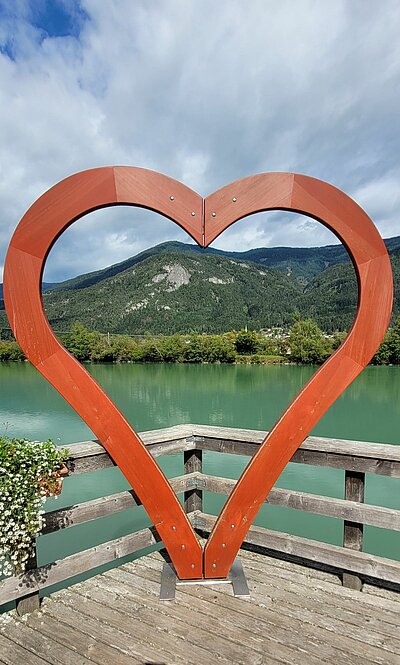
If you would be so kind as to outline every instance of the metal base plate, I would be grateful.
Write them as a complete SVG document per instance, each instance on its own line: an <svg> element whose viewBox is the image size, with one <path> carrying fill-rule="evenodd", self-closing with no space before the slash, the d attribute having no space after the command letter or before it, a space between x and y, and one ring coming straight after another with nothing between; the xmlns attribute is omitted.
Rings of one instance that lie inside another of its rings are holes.
<svg viewBox="0 0 400 665"><path fill-rule="evenodd" d="M243 569L241 561L237 558L234 562L227 578L220 578L185 580L179 580L176 574L174 566L168 562L164 562L161 578L160 596L160 600L175 600L176 587L183 586L209 585L231 584L233 589L234 596L241 597L249 597L250 594L247 582Z"/></svg>

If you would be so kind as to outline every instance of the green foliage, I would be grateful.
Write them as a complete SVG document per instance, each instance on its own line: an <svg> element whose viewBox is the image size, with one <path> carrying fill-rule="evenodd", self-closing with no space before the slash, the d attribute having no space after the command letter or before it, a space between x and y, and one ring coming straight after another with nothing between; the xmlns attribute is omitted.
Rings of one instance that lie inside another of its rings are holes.
<svg viewBox="0 0 400 665"><path fill-rule="evenodd" d="M264 267L266 266L274 268L287 275L304 285L326 269L337 264L349 263L349 258L345 248L341 244L319 247L303 248L281 247L270 247L257 248L242 252L233 252L210 248L203 249L196 245L172 241L159 244L144 251L124 261L101 270L79 276L59 284L43 284L45 290L52 288L59 290L79 290L99 283L107 279L112 278L154 256L175 253L191 255L201 259L202 256L210 255L228 258L236 261L257 263ZM392 252L400 248L400 236L385 240L388 251ZM0 297L2 298L2 285L0 285Z"/></svg>
<svg viewBox="0 0 400 665"><path fill-rule="evenodd" d="M331 354L332 350L331 344L324 336L322 332L314 321L310 319L301 320L297 318L292 327L290 333L289 342L291 353L291 361L304 364L318 364L323 362Z"/></svg>
<svg viewBox="0 0 400 665"><path fill-rule="evenodd" d="M214 334L221 333L232 328L257 330L274 327L288 327L292 321L291 313L296 309L302 318L313 318L326 333L349 330L354 318L357 306L357 282L354 269L343 246L339 245L311 248L260 248L243 252L225 252L211 248L204 250L196 246L182 243L163 243L119 264L69 280L44 293L44 304L50 322L55 330L67 332L75 321L81 321L88 330L98 329L118 334L143 334L149 329L154 336L193 332ZM400 313L400 236L386 241L390 256L395 284L393 322ZM171 280L171 270L176 265L189 279L176 283ZM8 327L3 304L0 300L0 326Z"/></svg>
<svg viewBox="0 0 400 665"><path fill-rule="evenodd" d="M186 334L190 332L216 334L233 328L242 329L246 327L255 330L267 327L289 325L294 304L302 295L302 287L295 281L277 271L252 263L237 262L227 258L198 252L174 252L150 255L131 268L97 282L67 291L59 289L45 293L43 299L47 315L54 329L66 332L75 321L79 321L89 330L99 329L115 334L144 334L150 330L153 335Z"/></svg>
<svg viewBox="0 0 400 665"><path fill-rule="evenodd" d="M22 351L17 343L13 341L0 341L0 362L13 361L20 361L26 359Z"/></svg>
<svg viewBox="0 0 400 665"><path fill-rule="evenodd" d="M400 318L398 318L393 328L389 329L380 347L372 360L372 364L383 365L396 364L400 364Z"/></svg>
<svg viewBox="0 0 400 665"><path fill-rule="evenodd" d="M149 334L134 339L126 335L107 335L97 332L90 332L82 323L74 322L70 333L62 335L62 341L73 355L81 361L103 362L178 363L229 363L264 364L293 362L305 364L322 363L333 351L337 349L347 336L347 332L340 332L328 338L312 319L303 319L298 315L294 315L294 323L288 336L277 330L267 333L242 330L238 332L233 331L218 335L200 334L196 333L167 336L153 336ZM377 365L400 364L400 317L393 328L389 329L381 346L370 363ZM0 361L25 360L24 355L16 343L9 341L0 341Z"/></svg>
<svg viewBox="0 0 400 665"><path fill-rule="evenodd" d="M7 575L22 572L31 553L35 539L42 527L43 504L46 496L58 493L57 471L69 452L57 450L51 441L41 442L33 442L22 439L11 439L3 436L0 440L0 572Z"/></svg>
<svg viewBox="0 0 400 665"><path fill-rule="evenodd" d="M162 346L162 354L164 362L169 363L183 362L186 346L185 340L179 335L173 335L171 336L162 338L161 342Z"/></svg>
<svg viewBox="0 0 400 665"><path fill-rule="evenodd" d="M238 334L235 341L235 348L238 354L255 354L258 349L258 340L257 336L255 332L245 330L241 330Z"/></svg>
<svg viewBox="0 0 400 665"><path fill-rule="evenodd" d="M390 332L386 334L386 335L384 340L375 354L371 361L371 364L376 365L387 365L392 364L391 352L389 340L390 338Z"/></svg>
<svg viewBox="0 0 400 665"><path fill-rule="evenodd" d="M100 346L100 337L98 332L89 332L87 328L80 322L75 322L71 327L69 334L65 336L64 345L67 350L79 360L95 360L102 359L98 356L101 355Z"/></svg>
<svg viewBox="0 0 400 665"><path fill-rule="evenodd" d="M186 341L187 345L184 352L184 362L193 363L202 363L204 356L204 346L203 341L200 335L191 335Z"/></svg>
<svg viewBox="0 0 400 665"><path fill-rule="evenodd" d="M332 337L331 342L332 346L332 350L336 350L343 342L346 338L348 333L346 332L338 332Z"/></svg>
<svg viewBox="0 0 400 665"><path fill-rule="evenodd" d="M124 362L134 362L139 361L140 355L140 347L136 340L134 340L128 336L125 335L121 336L114 336L110 337L110 345L108 342L108 335L106 341L111 357L109 357L109 361Z"/></svg>

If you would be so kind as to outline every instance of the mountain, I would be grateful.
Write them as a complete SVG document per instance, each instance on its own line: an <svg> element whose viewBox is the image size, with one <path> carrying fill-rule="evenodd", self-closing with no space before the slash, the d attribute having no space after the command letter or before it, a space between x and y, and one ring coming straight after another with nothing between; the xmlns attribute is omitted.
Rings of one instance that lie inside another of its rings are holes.
<svg viewBox="0 0 400 665"><path fill-rule="evenodd" d="M314 318L325 332L349 329L355 316L357 304L357 282L353 267L349 260L331 265L316 274L304 285L291 274L284 274L278 270L253 261L245 261L218 253L205 253L200 250L188 250L186 246L183 250L177 246L173 252L157 251L125 270L105 279L101 279L90 286L77 289L49 291L43 296L47 312L54 327L65 331L75 320L80 320L90 328L119 333L142 334L147 331L162 333L184 332L191 330L210 332L220 332L245 326L255 329L291 325L293 311L297 310L304 316ZM400 315L400 293L396 290L400 281L400 248L389 252L392 264L395 288L393 319Z"/></svg>
<svg viewBox="0 0 400 665"><path fill-rule="evenodd" d="M335 265L349 261L347 252L342 245L330 245L321 247L301 248L281 247L252 249L245 252L233 252L210 248L202 249L197 245L173 241L159 244L140 253L126 260L101 270L81 275L58 284L52 287L60 290L79 289L88 287L110 277L114 276L155 255L172 252L218 255L241 261L249 261L262 264L269 267L275 268L299 280L301 284L305 285L315 276L329 267ZM384 240L389 251L400 248L400 236Z"/></svg>
<svg viewBox="0 0 400 665"><path fill-rule="evenodd" d="M74 321L79 320L89 328L118 333L142 334L148 331L167 334L192 330L203 332L220 332L248 325L256 329L271 325L280 326L290 324L294 305L302 295L302 288L296 281L272 269L263 267L254 263L236 261L224 256L191 252L170 252L155 254L119 273L84 288L48 291L44 295L44 304L49 320L56 330L67 330Z"/></svg>
<svg viewBox="0 0 400 665"><path fill-rule="evenodd" d="M350 261L347 252L341 244L318 247L300 248L285 247L263 248L257 248L242 252L233 252L212 248L201 249L197 244L189 244L176 241L170 241L159 244L121 262L97 271L86 273L59 283L43 283L43 292L50 289L63 290L69 290L82 289L119 274L150 257L161 253L179 252L218 255L241 261L249 261L262 264L269 267L275 268L299 280L301 284L305 285L317 275L331 266ZM389 252L400 248L400 235L384 240ZM3 298L3 286L0 282L0 298Z"/></svg>
<svg viewBox="0 0 400 665"><path fill-rule="evenodd" d="M56 330L67 330L74 321L79 320L89 328L107 332L134 334L197 331L220 332L245 326L255 329L290 325L295 309L303 316L312 316L326 332L348 329L353 321L357 304L357 284L353 268L344 248L339 245L311 248L261 248L238 253L212 249L203 250L196 245L173 242L161 244L118 264L55 285L45 284L44 304L51 323ZM394 318L400 314L400 296L397 292L397 286L400 282L400 236L385 241L392 261L395 287ZM0 327L9 327L2 302L0 308Z"/></svg>
<svg viewBox="0 0 400 665"><path fill-rule="evenodd" d="M323 330L329 331L334 330L348 330L354 318L357 306L357 296L358 292L356 276L352 264L348 262L330 267L318 275L305 287L302 300L298 307L299 311L307 312L307 316L315 319ZM400 248L389 252L393 274L394 288L394 298L392 320L393 322L400 314Z"/></svg>

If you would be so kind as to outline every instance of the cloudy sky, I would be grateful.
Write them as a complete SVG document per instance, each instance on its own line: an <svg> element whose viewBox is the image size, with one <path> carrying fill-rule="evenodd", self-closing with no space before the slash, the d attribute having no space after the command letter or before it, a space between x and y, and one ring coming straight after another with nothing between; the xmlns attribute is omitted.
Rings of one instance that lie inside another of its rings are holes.
<svg viewBox="0 0 400 665"><path fill-rule="evenodd" d="M70 173L100 165L135 165L160 171L181 180L204 195L233 180L258 172L295 171L327 180L350 194L367 210L384 237L400 235L400 3L396 0L146 0L0 0L0 267L12 232L24 212L40 194ZM112 264L159 242L172 239L187 241L187 235L171 222L153 214L130 208L113 208L90 214L71 227L58 242L49 257L45 280L55 281ZM305 246L335 243L335 238L317 222L290 214L268 213L241 221L216 240L215 246L236 250L279 245Z"/></svg>

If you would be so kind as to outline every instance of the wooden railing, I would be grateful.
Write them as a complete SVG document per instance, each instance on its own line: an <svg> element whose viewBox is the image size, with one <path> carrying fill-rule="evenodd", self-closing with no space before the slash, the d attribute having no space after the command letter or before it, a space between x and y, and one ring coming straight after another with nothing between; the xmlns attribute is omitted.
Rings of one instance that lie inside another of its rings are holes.
<svg viewBox="0 0 400 665"><path fill-rule="evenodd" d="M360 589L364 578L379 584L400 585L400 561L383 558L363 552L363 526L368 525L400 532L400 511L363 503L366 472L400 478L400 446L348 441L309 436L292 458L292 462L345 470L345 499L338 499L287 489L273 488L267 499L267 503L343 520L343 546L337 546L256 526L251 527L243 546L257 549L274 556L288 557L306 565L319 565L341 575L345 586ZM205 534L211 530L216 518L203 512L203 491L229 495L236 481L202 473L202 452L206 451L251 456L255 453L266 432L195 425L182 425L165 429L142 433L141 438L154 457L184 452L184 475L170 479L171 484L177 494L183 494L185 508L193 525L200 533ZM0 605L17 600L17 609L21 614L39 607L39 591L158 543L160 539L154 527L149 527L66 557L53 563L37 568L35 555L30 562L30 569L20 576L7 578L0 582ZM138 506L140 502L132 491L125 491L47 513L43 534L51 533ZM71 454L68 463L71 475L86 473L113 466L112 460L96 440L68 445Z"/></svg>

